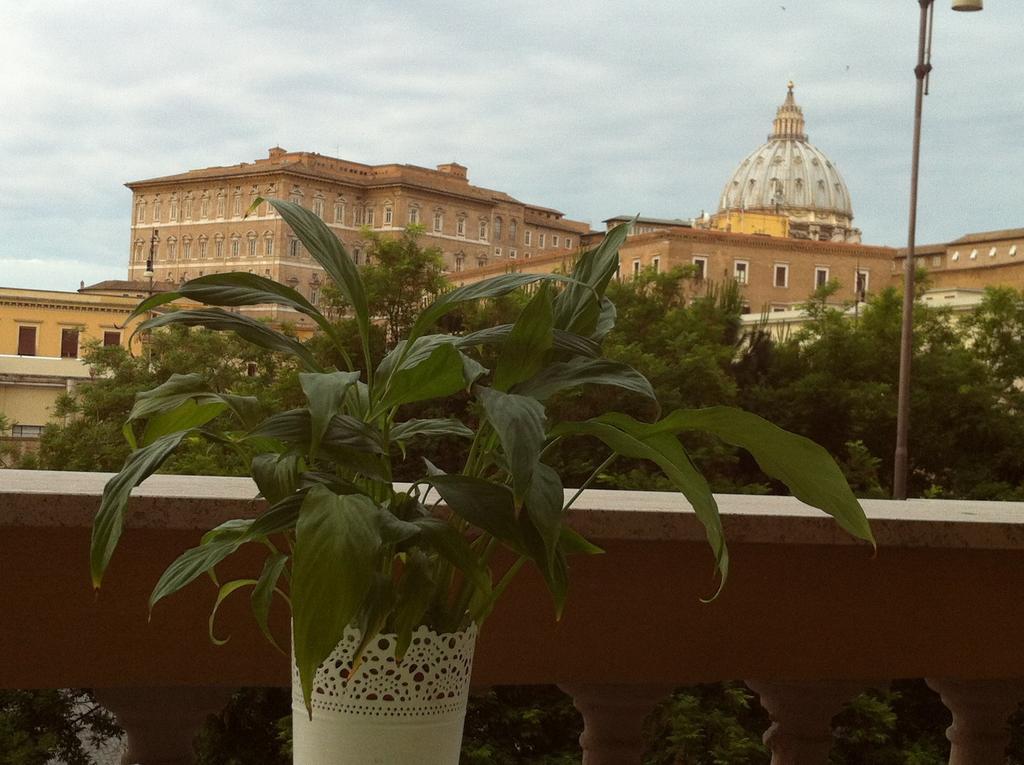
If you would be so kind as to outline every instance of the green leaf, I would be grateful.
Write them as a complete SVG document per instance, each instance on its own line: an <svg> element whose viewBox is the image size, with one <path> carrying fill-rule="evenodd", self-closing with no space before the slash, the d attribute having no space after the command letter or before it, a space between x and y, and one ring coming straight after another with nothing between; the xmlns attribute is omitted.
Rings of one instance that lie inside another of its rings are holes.
<svg viewBox="0 0 1024 765"><path fill-rule="evenodd" d="M271 507L253 521L247 535L250 539L257 540L278 533L290 530L296 526L301 506L305 499L305 490L284 497L271 505Z"/></svg>
<svg viewBox="0 0 1024 765"><path fill-rule="evenodd" d="M713 434L726 442L749 451L765 473L786 485L796 498L833 516L841 527L853 536L874 544L874 539L865 514L837 464L824 448L807 438L787 431L754 414L732 407L711 407L703 409L674 411L653 426L651 430L677 433L684 430L695 430Z"/></svg>
<svg viewBox="0 0 1024 765"><path fill-rule="evenodd" d="M213 396L209 392L205 381L200 374L193 373L184 375L175 373L171 375L165 382L150 390L138 392L132 409L128 417L129 421L148 418L165 411L172 410L188 400L200 399L205 396Z"/></svg>
<svg viewBox="0 0 1024 765"><path fill-rule="evenodd" d="M618 454L631 458L648 460L656 464L679 491L684 495L703 525L721 576L720 584L724 586L728 574L729 558L717 505L705 478L695 467L677 438L670 433L653 430L657 425L638 422L627 417L607 422L602 418L581 422L563 422L551 429L552 435L588 435L599 439Z"/></svg>
<svg viewBox="0 0 1024 765"><path fill-rule="evenodd" d="M592 339L583 337L555 328L552 334L552 348L557 351L565 352L575 356L581 356L595 358L600 356L601 350L600 345ZM471 333L454 339L456 345L461 349L469 348L481 345L502 344L506 342L515 324L504 324L480 330Z"/></svg>
<svg viewBox="0 0 1024 765"><path fill-rule="evenodd" d="M413 631L422 624L435 590L435 583L433 579L433 567L428 556L418 549L414 549L407 555L400 579L397 584L397 595L393 618L393 629L397 636L396 661L401 661L410 645Z"/></svg>
<svg viewBox="0 0 1024 765"><path fill-rule="evenodd" d="M542 368L546 354L553 344L553 308L551 295L545 282L523 310L502 347L492 384L496 390L507 391L514 385L535 375Z"/></svg>
<svg viewBox="0 0 1024 765"><path fill-rule="evenodd" d="M562 482L556 470L543 463L538 463L535 468L533 478L526 493L525 504L526 515L540 536L544 550L544 556L536 562L543 568L553 571L554 560L563 525L563 516L564 492Z"/></svg>
<svg viewBox="0 0 1024 765"><path fill-rule="evenodd" d="M261 493L272 506L294 493L299 483L300 464L301 460L299 455L293 452L285 454L268 453L256 455L251 461L251 474Z"/></svg>
<svg viewBox="0 0 1024 765"><path fill-rule="evenodd" d="M424 361L410 368L399 368L391 375L379 406L386 410L404 404L447 396L463 388L464 382L462 361L459 353L451 344L443 344L436 347Z"/></svg>
<svg viewBox="0 0 1024 765"><path fill-rule="evenodd" d="M298 341L272 329L266 324L241 314L231 313L217 308L174 311L159 315L140 323L133 332L133 336L141 331L174 324L186 326L202 326L214 331L231 331L246 341L263 348L292 355L298 359L308 371L321 371L319 365L309 350Z"/></svg>
<svg viewBox="0 0 1024 765"><path fill-rule="evenodd" d="M617 310L613 302L606 297L602 297L600 303L600 309L596 327L594 332L591 337L595 340L600 341L613 329L617 318Z"/></svg>
<svg viewBox="0 0 1024 765"><path fill-rule="evenodd" d="M523 550L521 533L516 518L512 492L506 487L477 477L444 474L429 476L423 480L434 487L450 510L471 524L495 537L515 550Z"/></svg>
<svg viewBox="0 0 1024 765"><path fill-rule="evenodd" d="M501 392L490 388L478 387L477 393L489 420L500 440L512 478L516 507L520 507L525 497L536 468L545 437L545 411L543 406L533 398Z"/></svg>
<svg viewBox="0 0 1024 765"><path fill-rule="evenodd" d="M441 295L429 306L421 312L410 332L410 339L418 338L440 319L463 303L505 295L525 285L539 281L570 281L569 277L557 274L534 274L512 273L501 275L463 286Z"/></svg>
<svg viewBox="0 0 1024 765"><path fill-rule="evenodd" d="M311 420L311 435L309 449L311 457L316 455L323 437L334 416L341 413L341 408L347 391L360 377L360 372L341 372L336 371L325 373L299 373L300 384L307 399Z"/></svg>
<svg viewBox="0 0 1024 765"><path fill-rule="evenodd" d="M278 199L266 198L267 202L278 212L306 248L310 255L323 267L354 312L363 346L364 354L369 370L369 329L370 319L365 289L358 269L333 231L315 214L300 205ZM254 202L254 207L265 199L258 198Z"/></svg>
<svg viewBox="0 0 1024 765"><path fill-rule="evenodd" d="M614 227L608 232L598 248L582 254L572 273L572 280L555 300L555 316L554 323L556 327L581 336L590 337L595 334L602 317L602 300L606 287L619 265L618 251L626 239L631 222Z"/></svg>
<svg viewBox="0 0 1024 765"><path fill-rule="evenodd" d="M227 404L220 402L197 404L194 400L188 399L174 409L162 412L152 417L147 421L142 440L141 445L146 446L163 436L179 431L197 428L211 421L227 409Z"/></svg>
<svg viewBox="0 0 1024 765"><path fill-rule="evenodd" d="M245 440L258 439L270 439L298 447L309 452L312 434L312 422L309 410L302 408L289 410L271 416L245 436ZM347 448L380 454L384 453L381 434L371 425L348 415L335 415L331 419L321 441L321 447L327 449Z"/></svg>
<svg viewBox="0 0 1024 765"><path fill-rule="evenodd" d="M368 497L360 495L337 496L321 485L309 490L301 508L296 529L292 579L293 647L305 704L311 715L312 683L316 670L343 637L345 627L355 619L370 588L380 552L381 540L372 518L375 505Z"/></svg>
<svg viewBox="0 0 1024 765"><path fill-rule="evenodd" d="M139 316L152 311L157 308L180 298L180 293L173 291L152 294L138 304L124 321L122 325L126 325Z"/></svg>
<svg viewBox="0 0 1024 765"><path fill-rule="evenodd" d="M565 362L558 362L547 365L537 374L516 386L514 392L543 401L556 393L585 384L594 384L612 386L635 392L656 401L656 395L650 383L644 376L628 365L602 358L603 359L575 359Z"/></svg>
<svg viewBox="0 0 1024 765"><path fill-rule="evenodd" d="M267 558L260 576L255 585L250 597L251 608L255 619L262 633L271 644L280 651L284 653L274 638L269 626L269 617L274 592L277 591L277 584L288 560L288 555L281 553L274 553Z"/></svg>
<svg viewBox="0 0 1024 765"><path fill-rule="evenodd" d="M420 528L421 540L418 544L430 547L462 573L480 592L489 592L491 587L489 574L476 552L471 548L468 541L450 524L441 519L432 517L415 518L411 522ZM514 533L519 534L517 528Z"/></svg>
<svg viewBox="0 0 1024 765"><path fill-rule="evenodd" d="M149 608L150 612L159 601L183 588L200 576L213 568L240 547L243 542L238 538L228 538L226 539L216 539L187 550L168 566L159 579L149 598Z"/></svg>
<svg viewBox="0 0 1024 765"><path fill-rule="evenodd" d="M243 587L252 586L257 585L257 580L249 579L239 579L224 583L219 589L218 594L208 620L208 632L211 642L219 646L226 644L229 640L230 636L224 639L218 639L215 634L215 623L216 615L222 603L232 594Z"/></svg>
<svg viewBox="0 0 1024 765"><path fill-rule="evenodd" d="M584 554L588 555L603 554L604 550L585 539L582 535L566 524L563 526L560 538L560 544L561 548L567 555L572 554Z"/></svg>
<svg viewBox="0 0 1024 765"><path fill-rule="evenodd" d="M120 472L108 480L104 488L101 504L93 523L90 551L90 567L93 586L98 588L121 535L129 497L131 490L159 468L190 431L183 431L161 437L149 445L133 452L127 459Z"/></svg>
<svg viewBox="0 0 1024 765"><path fill-rule="evenodd" d="M394 425L389 434L392 440L398 442L408 441L417 437L429 437L452 436L471 439L475 433L460 421L452 418L439 418L437 419L411 419Z"/></svg>

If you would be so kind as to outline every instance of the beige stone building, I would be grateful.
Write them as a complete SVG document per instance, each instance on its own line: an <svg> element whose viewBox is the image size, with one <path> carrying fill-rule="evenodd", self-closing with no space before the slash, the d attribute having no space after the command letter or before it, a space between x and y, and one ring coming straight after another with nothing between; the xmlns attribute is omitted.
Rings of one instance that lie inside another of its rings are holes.
<svg viewBox="0 0 1024 765"><path fill-rule="evenodd" d="M930 289L963 290L981 289L991 286L1006 286L1024 290L1024 227L968 234L950 242L915 247L916 266L928 273ZM903 248L897 252L892 267L893 284L901 284L907 249Z"/></svg>
<svg viewBox="0 0 1024 765"><path fill-rule="evenodd" d="M400 232L409 224L419 224L424 230L422 245L440 248L449 272L455 273L493 263L499 264L576 251L590 225L567 219L558 210L525 203L505 193L470 184L466 167L452 162L433 169L401 164L368 165L306 152L289 152L275 146L266 158L224 167L212 167L126 184L133 191L129 280L143 280L150 260L155 283L174 284L209 273L246 270L292 286L316 303L324 276L321 270L270 206L262 203L249 217L243 217L257 196L287 199L313 210L337 234L358 263L365 263L364 226L379 232Z"/></svg>

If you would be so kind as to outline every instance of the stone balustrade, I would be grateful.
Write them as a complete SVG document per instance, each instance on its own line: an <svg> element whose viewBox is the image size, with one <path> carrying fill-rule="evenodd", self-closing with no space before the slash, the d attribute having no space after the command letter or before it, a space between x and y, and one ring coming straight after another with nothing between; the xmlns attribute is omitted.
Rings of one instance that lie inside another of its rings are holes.
<svg viewBox="0 0 1024 765"><path fill-rule="evenodd" d="M1024 698L1024 597L1024 504L925 500L864 502L879 544L877 553L845 536L828 518L785 497L719 496L731 557L731 576L715 601L701 602L716 591L711 554L690 508L675 494L587 490L572 513L575 526L607 551L604 555L572 559L571 591L564 617L557 623L540 577L525 569L481 632L474 675L477 685L555 683L571 694L586 723L581 743L585 765L630 765L641 761L640 731L645 714L675 686L739 678L758 694L772 721L764 737L776 765L820 765L828 760L832 717L857 693L896 678L924 677L950 711L953 765L1002 764L1008 716ZM89 529L106 475L0 470L0 688L92 687L128 730L131 763L170 765L187 762L188 740L204 713L220 704L228 687L288 684L288 659L269 647L250 620L244 598L224 604L219 630L233 637L224 648L209 643L206 626L214 585L202 579L147 614L147 595L163 568L207 529L225 519L260 511L248 479L155 475L137 491L125 536L98 597L91 592L87 571ZM241 557L221 574L250 570L259 559ZM286 635L286 614L279 614L274 629Z"/></svg>

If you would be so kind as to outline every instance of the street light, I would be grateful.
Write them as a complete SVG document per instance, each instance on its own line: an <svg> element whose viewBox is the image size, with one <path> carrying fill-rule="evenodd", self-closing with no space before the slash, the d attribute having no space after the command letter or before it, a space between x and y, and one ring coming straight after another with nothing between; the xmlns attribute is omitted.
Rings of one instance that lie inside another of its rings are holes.
<svg viewBox="0 0 1024 765"><path fill-rule="evenodd" d="M913 340L913 310L915 299L915 247L919 164L923 97L926 93L929 74L932 68L930 61L934 0L918 0L920 7L919 42L917 65L914 70L917 83L916 87L908 241L905 264L905 276L900 345L896 447L895 451L893 495L895 499L906 499L907 491L909 414L910 402L910 375ZM956 11L982 11L983 0L952 0L952 8Z"/></svg>

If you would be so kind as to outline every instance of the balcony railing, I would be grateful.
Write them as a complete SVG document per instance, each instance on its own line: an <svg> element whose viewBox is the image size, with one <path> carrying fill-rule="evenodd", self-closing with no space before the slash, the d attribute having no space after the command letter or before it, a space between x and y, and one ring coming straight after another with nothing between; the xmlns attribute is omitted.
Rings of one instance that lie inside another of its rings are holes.
<svg viewBox="0 0 1024 765"><path fill-rule="evenodd" d="M709 605L700 601L714 592L711 555L695 517L676 494L588 490L573 510L575 526L607 550L605 555L573 559L569 605L557 624L540 578L525 569L486 625L479 640L474 678L477 685L556 683L571 694L585 719L582 743L586 765L639 764L643 716L674 686L721 680L744 680L759 695L773 722L765 737L776 764L815 765L828 761L831 717L858 691L897 678L925 677L953 714L951 764L987 765L1003 762L1007 717L1024 697L1024 596L1024 504L925 500L864 502L879 544L878 555L844 535L831 520L787 497L719 496L732 555L732 574L722 594ZM146 596L164 567L206 529L225 519L259 511L248 479L156 475L138 489L125 538L98 598L92 594L87 574L89 528L106 475L0 470L0 594L0 688L93 687L129 732L132 763L184 763L193 728L223 699L223 688L288 684L288 660L267 645L247 615L245 599L224 605L220 631L233 637L219 649L205 637L213 586L203 579L159 606L147 623Z"/></svg>

